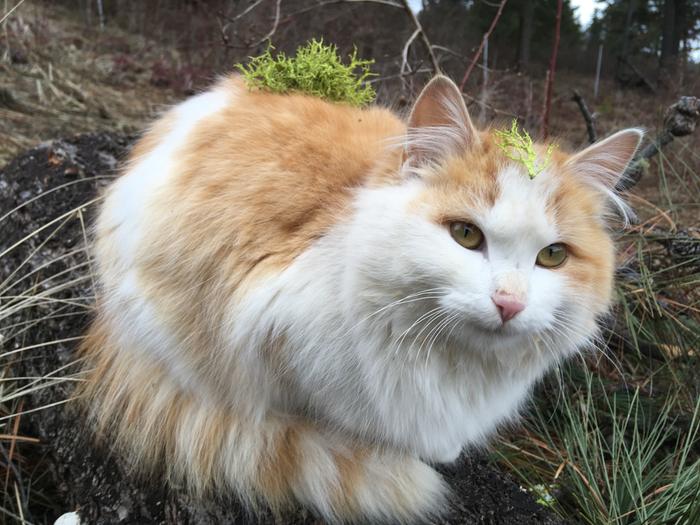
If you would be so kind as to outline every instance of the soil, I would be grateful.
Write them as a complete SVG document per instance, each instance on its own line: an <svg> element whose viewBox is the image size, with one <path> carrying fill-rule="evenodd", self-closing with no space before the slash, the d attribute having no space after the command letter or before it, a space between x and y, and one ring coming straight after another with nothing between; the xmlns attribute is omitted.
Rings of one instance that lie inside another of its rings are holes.
<svg viewBox="0 0 700 525"><path fill-rule="evenodd" d="M5 372L18 378L15 385L31 389L16 406L26 412L20 418L19 435L39 438L39 444L17 442L14 458L24 466L13 471L23 492L29 486L43 497L27 498L32 504L23 510L25 518L34 523L51 523L62 513L78 509L83 523L116 524L270 524L275 523L317 525L322 522L302 511L276 518L265 512L255 517L233 500L195 501L175 488L166 487L157 479L144 480L131 477L117 458L94 445L77 408L69 401L75 380L79 380L79 367L73 352L76 342L88 324L94 295L85 248L94 204L89 204L112 179L132 140L122 135L100 133L46 143L16 158L0 171L0 262L0 307L15 308L7 319L0 316L0 343L4 352L17 350L11 369ZM452 509L433 524L490 524L517 525L562 523L550 510L536 503L509 475L496 469L485 457L475 453L442 470L453 490ZM53 404L57 405L34 412L27 411ZM31 295L33 299L16 299Z"/></svg>

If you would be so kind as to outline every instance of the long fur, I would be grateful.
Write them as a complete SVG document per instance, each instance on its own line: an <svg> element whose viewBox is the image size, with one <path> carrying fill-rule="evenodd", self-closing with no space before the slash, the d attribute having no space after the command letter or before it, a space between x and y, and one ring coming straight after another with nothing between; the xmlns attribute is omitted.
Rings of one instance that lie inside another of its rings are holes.
<svg viewBox="0 0 700 525"><path fill-rule="evenodd" d="M459 93L444 77L428 85L407 123L380 107L361 110L302 96L249 92L235 75L166 113L138 143L122 176L110 187L97 222L95 249L100 286L98 314L83 345L89 374L83 392L95 431L143 472L159 471L199 495L232 491L254 508L265 504L279 512L298 501L329 521L410 521L443 511L448 491L431 463L453 461L467 445L483 442L499 424L514 417L532 385L549 367L586 345L597 335L596 321L609 307L614 261L598 179L579 176L610 148L627 161L635 151L629 140L611 140L593 155L577 158L558 152L546 172L531 182L521 168L503 156L490 133L474 131ZM478 224L487 239L483 250L465 250L450 237L448 223L460 219ZM535 266L536 252L555 241L570 246L569 260L556 271ZM490 296L497 290L519 295L526 308L504 326ZM412 145L432 158L407 175ZM408 154L386 144L404 136Z"/></svg>

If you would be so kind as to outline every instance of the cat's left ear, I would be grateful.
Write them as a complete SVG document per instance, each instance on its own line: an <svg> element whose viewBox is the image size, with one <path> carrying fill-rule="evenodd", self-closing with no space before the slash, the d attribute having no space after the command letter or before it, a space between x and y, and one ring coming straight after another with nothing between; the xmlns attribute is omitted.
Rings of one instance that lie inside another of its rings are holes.
<svg viewBox="0 0 700 525"><path fill-rule="evenodd" d="M595 185L600 186L608 190L613 190L623 176L627 167L631 161L643 137L643 129L631 128L620 131L605 139L592 145L580 152L574 155L566 162L565 166L573 171L579 176L588 180Z"/></svg>
<svg viewBox="0 0 700 525"><path fill-rule="evenodd" d="M414 165L422 165L437 162L448 155L458 153L471 147L478 139L478 133L473 125L460 90L452 80L442 75L436 75L425 87L414 104L409 119L404 155L404 160Z"/></svg>

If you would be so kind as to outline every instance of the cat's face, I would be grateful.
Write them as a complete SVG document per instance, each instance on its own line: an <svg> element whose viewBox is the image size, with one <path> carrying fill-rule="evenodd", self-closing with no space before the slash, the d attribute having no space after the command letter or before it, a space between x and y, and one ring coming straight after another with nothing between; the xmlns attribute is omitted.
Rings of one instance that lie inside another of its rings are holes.
<svg viewBox="0 0 700 525"><path fill-rule="evenodd" d="M531 180L525 165L507 158L494 133L474 131L458 92L450 99L450 82L432 95L436 104L428 108L419 105L432 103L423 93L415 108L404 170L409 177L388 201L399 203L396 210L387 211L384 221L391 222L389 235L377 232L373 248L392 260L381 270L375 267L370 271L383 275L374 287L411 298L396 309L393 321L399 331L410 329L431 346L440 337L451 337L471 348L504 350L536 347L560 356L581 346L595 335L597 318L609 309L614 269L614 246L606 227L606 219L615 184L634 152L642 134L637 130L626 130L574 156L556 150L549 158L544 145L533 146L542 170ZM414 119L419 110L424 121L429 111L436 113L426 122ZM439 122L441 108L445 108L444 122Z"/></svg>

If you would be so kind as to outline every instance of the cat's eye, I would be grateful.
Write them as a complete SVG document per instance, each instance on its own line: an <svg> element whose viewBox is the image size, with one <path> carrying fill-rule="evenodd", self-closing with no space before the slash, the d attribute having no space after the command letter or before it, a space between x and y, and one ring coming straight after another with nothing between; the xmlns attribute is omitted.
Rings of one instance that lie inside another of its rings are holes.
<svg viewBox="0 0 700 525"><path fill-rule="evenodd" d="M555 268L563 264L566 260L568 256L567 250L565 245L561 243L554 243L544 248L538 253L536 261L538 265L547 268Z"/></svg>
<svg viewBox="0 0 700 525"><path fill-rule="evenodd" d="M484 235L478 227L473 224L461 221L456 221L449 224L450 232L455 241L457 242L462 246L469 249L478 249L482 244L484 239Z"/></svg>

